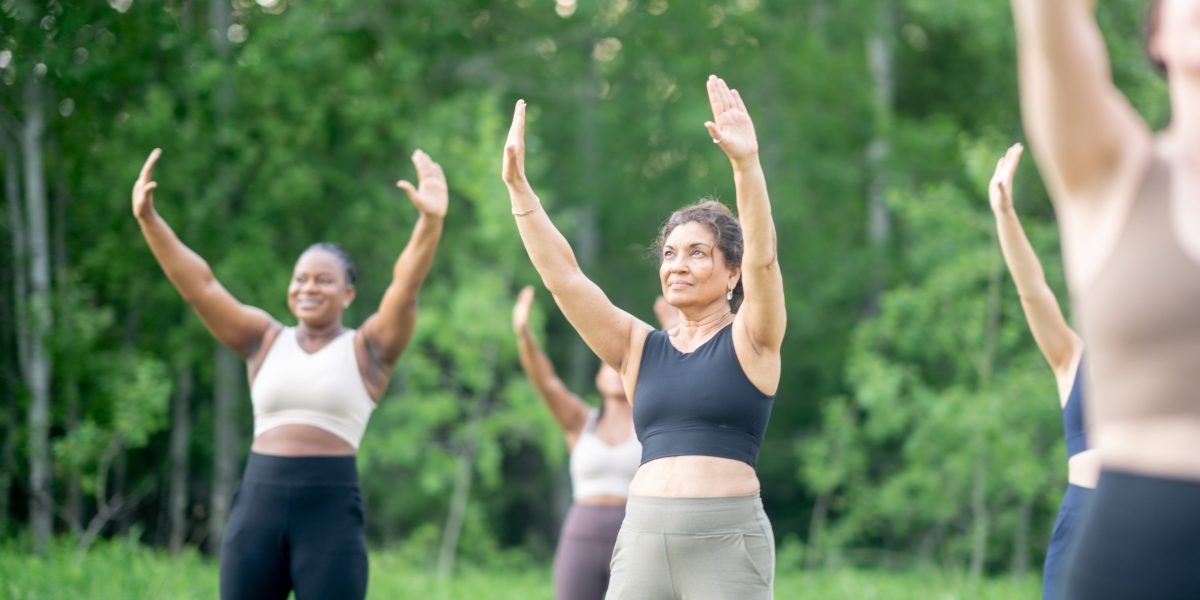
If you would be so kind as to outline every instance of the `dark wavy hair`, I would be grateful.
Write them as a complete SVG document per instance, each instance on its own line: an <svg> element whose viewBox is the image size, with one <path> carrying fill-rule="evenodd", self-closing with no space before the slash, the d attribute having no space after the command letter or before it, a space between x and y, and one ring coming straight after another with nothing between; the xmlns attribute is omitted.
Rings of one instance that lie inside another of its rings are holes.
<svg viewBox="0 0 1200 600"><path fill-rule="evenodd" d="M727 206L716 200L707 198L675 211L661 226L658 236L651 249L661 263L663 246L666 239L675 228L694 221L705 226L713 233L727 267L740 267L744 249L743 233L739 222ZM730 304L731 310L736 314L744 298L742 282L739 276Z"/></svg>
<svg viewBox="0 0 1200 600"><path fill-rule="evenodd" d="M356 266L347 251L338 244L331 242L319 242L311 245L305 249L305 252L316 250L324 251L334 255L343 266L346 282L352 287L356 284L357 276Z"/></svg>
<svg viewBox="0 0 1200 600"><path fill-rule="evenodd" d="M1161 0L1149 0L1143 25L1143 46L1146 54L1152 64L1161 75L1167 75L1167 66L1160 58L1155 56L1151 49L1151 42L1158 33L1161 19L1161 10L1162 4Z"/></svg>

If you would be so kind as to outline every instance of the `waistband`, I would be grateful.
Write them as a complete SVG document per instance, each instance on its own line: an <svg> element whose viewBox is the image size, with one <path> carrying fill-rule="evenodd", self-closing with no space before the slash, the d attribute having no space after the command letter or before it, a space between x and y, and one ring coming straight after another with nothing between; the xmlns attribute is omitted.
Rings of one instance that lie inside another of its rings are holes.
<svg viewBox="0 0 1200 600"><path fill-rule="evenodd" d="M265 483L296 485L353 485L358 483L356 460L356 456L277 456L251 452L247 461L243 476L243 480Z"/></svg>
<svg viewBox="0 0 1200 600"><path fill-rule="evenodd" d="M661 533L706 534L741 532L762 528L761 521L767 518L762 506L760 492L744 496L700 498L643 496L631 495L628 500L624 527L645 532Z"/></svg>

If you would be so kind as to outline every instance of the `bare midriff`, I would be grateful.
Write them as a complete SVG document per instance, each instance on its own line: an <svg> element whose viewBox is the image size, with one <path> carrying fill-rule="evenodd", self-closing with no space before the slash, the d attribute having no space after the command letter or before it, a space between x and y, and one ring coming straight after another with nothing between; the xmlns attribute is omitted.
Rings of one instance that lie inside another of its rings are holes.
<svg viewBox="0 0 1200 600"><path fill-rule="evenodd" d="M1103 448L1103 465L1105 469L1132 472L1149 476L1200 480L1200 422L1180 416L1154 418L1126 419L1095 426L1090 435L1097 447Z"/></svg>
<svg viewBox="0 0 1200 600"><path fill-rule="evenodd" d="M760 484L754 469L746 463L737 460L705 456L677 456L655 459L640 466L631 483L630 495L668 497L726 497L752 495L760 489Z"/></svg>
<svg viewBox="0 0 1200 600"><path fill-rule="evenodd" d="M307 425L293 424L283 425L267 430L254 439L251 450L257 453L279 456L354 456L356 449L343 439L334 434L319 428Z"/></svg>
<svg viewBox="0 0 1200 600"><path fill-rule="evenodd" d="M1068 477L1069 483L1086 488L1096 488L1101 468L1101 463L1098 450L1093 448L1071 456L1068 461Z"/></svg>
<svg viewBox="0 0 1200 600"><path fill-rule="evenodd" d="M627 497L619 496L614 496L601 495L597 496L591 496L574 500L574 504L596 506L625 506L627 502Z"/></svg>

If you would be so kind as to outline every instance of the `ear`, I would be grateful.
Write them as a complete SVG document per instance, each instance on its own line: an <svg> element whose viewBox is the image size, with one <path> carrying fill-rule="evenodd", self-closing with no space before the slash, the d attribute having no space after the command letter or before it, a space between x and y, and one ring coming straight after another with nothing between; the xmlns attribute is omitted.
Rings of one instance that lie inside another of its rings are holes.
<svg viewBox="0 0 1200 600"><path fill-rule="evenodd" d="M730 268L729 283L726 288L727 290L731 290L735 288L740 280L741 274L741 270L740 266Z"/></svg>
<svg viewBox="0 0 1200 600"><path fill-rule="evenodd" d="M342 302L344 309L349 307L356 297L356 289L353 285L348 285L344 294Z"/></svg>

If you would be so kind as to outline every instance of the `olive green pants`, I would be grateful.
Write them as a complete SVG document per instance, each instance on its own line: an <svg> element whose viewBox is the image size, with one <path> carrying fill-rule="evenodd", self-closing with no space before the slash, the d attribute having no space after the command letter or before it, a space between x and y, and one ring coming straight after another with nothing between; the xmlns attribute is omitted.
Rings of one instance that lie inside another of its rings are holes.
<svg viewBox="0 0 1200 600"><path fill-rule="evenodd" d="M775 554L773 533L758 494L748 496L708 498L682 498L629 496L626 515L617 538L611 565L611 577L606 600L757 600L773 598L773 585Z"/></svg>

